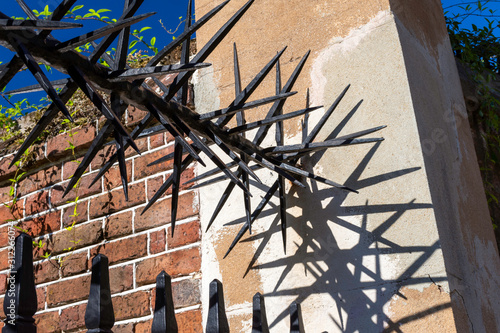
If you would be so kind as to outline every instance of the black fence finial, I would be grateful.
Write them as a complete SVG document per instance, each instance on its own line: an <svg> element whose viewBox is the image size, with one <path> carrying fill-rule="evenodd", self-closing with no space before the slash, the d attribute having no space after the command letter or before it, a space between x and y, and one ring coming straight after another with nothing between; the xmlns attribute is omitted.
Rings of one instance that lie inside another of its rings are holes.
<svg viewBox="0 0 500 333"><path fill-rule="evenodd" d="M175 316L171 284L171 277L163 271L156 277L156 295L154 315L151 333L178 333L178 328Z"/></svg>
<svg viewBox="0 0 500 333"><path fill-rule="evenodd" d="M229 326L225 310L223 288L222 284L219 280L215 279L210 283L209 292L209 310L207 323L206 328L206 333L229 333Z"/></svg>
<svg viewBox="0 0 500 333"><path fill-rule="evenodd" d="M7 281L8 283L3 306L6 317L2 333L35 333L37 332L33 316L37 309L37 300L33 269L32 238L23 232L15 240L14 253L9 252L9 263L11 266L10 276Z"/></svg>
<svg viewBox="0 0 500 333"><path fill-rule="evenodd" d="M253 318L252 333L269 333L269 329L267 319L265 307L264 298L260 293L256 293L253 298Z"/></svg>
<svg viewBox="0 0 500 333"><path fill-rule="evenodd" d="M109 264L108 259L104 254L99 254L92 259L92 268L91 283L89 297L85 315L85 324L89 333L110 333L115 321L110 289L109 276Z"/></svg>
<svg viewBox="0 0 500 333"><path fill-rule="evenodd" d="M293 302L290 307L290 333L304 333L303 324L300 305L299 303Z"/></svg>

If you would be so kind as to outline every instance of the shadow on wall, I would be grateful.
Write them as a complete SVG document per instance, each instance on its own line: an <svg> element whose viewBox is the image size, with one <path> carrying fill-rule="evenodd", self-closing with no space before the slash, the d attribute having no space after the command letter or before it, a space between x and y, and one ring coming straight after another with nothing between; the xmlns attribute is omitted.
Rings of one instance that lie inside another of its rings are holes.
<svg viewBox="0 0 500 333"><path fill-rule="evenodd" d="M431 306L424 311L400 318L395 323L383 310L389 304L394 295L407 299L399 290L403 287L425 283L439 283L447 278L413 277L416 273L436 251L440 250L440 243L436 242L430 246L402 246L383 236L407 211L433 208L431 204L423 203L416 203L414 199L407 203L371 205L368 200L362 206L343 206L349 192L329 188L320 190L313 181L310 189L292 188L287 196L288 208L300 206L303 212L299 218L288 215L288 226L302 237L302 244L296 244L297 249L292 256L258 265L259 259L274 233L280 233L278 207L272 207L262 212L261 216L277 215L269 231L246 238L243 242L261 241L244 275L253 269L279 269L282 273L273 291L264 295L265 297L292 296L296 302L301 303L314 294L327 294L337 306L338 319L329 314L333 325L343 332L367 331L372 332L401 332L399 326L422 318L451 307L450 303ZM400 170L361 180L360 177L379 148L381 143L377 142L370 150L345 182L346 185L359 190L420 170L419 167ZM405 253L420 253L417 259L411 264L395 279L384 278L381 269L381 256L396 255ZM359 240L355 246L347 249L341 249L330 226L333 223L358 235ZM314 282L306 287L291 288L283 287L283 283L292 270L302 266L309 282L313 278ZM370 214L384 214L390 216L371 231L368 227ZM335 138L360 106L361 101L337 127L327 139ZM319 151L303 162L310 170L324 154ZM289 312L285 310L270 323L270 327L287 318ZM362 222L360 226L352 224L345 217L362 215ZM375 267L367 267L365 259L374 258ZM241 218L228 224L245 223L245 219ZM332 192L333 198L326 207L323 206L326 199L332 198ZM314 220L308 220L303 217L314 217ZM251 186L259 186L255 183Z"/></svg>

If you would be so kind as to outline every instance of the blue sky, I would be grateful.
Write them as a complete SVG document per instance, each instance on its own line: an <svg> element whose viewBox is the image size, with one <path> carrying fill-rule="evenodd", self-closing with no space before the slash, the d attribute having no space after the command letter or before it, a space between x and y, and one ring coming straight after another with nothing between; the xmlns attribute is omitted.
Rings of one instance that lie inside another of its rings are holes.
<svg viewBox="0 0 500 333"><path fill-rule="evenodd" d="M159 21L160 19L167 30L174 30L180 22L179 17L186 17L187 0L145 0L138 13L156 12L157 14L133 26L136 30L146 26L153 28L144 32L144 39L150 41L153 36L157 39L156 46L161 47L165 45L172 40L172 36L164 31ZM110 0L106 1L98 0L78 0L75 5L84 5L84 7L75 13L85 14L90 9L109 9L112 11L100 14L115 18L120 16L123 9L123 1L117 0ZM58 31L54 32L54 36L60 40L63 41L105 25L101 22L89 21L84 21L85 28ZM36 83L35 79L29 73L26 72L17 74L14 80L7 86L7 90L9 90ZM1 12L9 16L26 16L20 9L15 0L2 0ZM49 5L49 10L53 10L61 0L25 0L30 8L42 11L45 6ZM452 13L460 13L463 11L458 7L453 5L464 3L470 3L475 1L459 0L442 0L443 8L454 6L447 9ZM37 102L40 98L46 95L42 93L32 94L15 95L12 100L19 100L26 97L33 103ZM13 53L5 48L0 47L0 62L8 62L12 57ZM484 19L472 16L463 23L467 25L474 24L480 26L484 23ZM492 1L487 6L500 14L500 1ZM50 79L57 79L63 77L59 74L53 73L48 75ZM9 105L0 97L0 104L5 106Z"/></svg>

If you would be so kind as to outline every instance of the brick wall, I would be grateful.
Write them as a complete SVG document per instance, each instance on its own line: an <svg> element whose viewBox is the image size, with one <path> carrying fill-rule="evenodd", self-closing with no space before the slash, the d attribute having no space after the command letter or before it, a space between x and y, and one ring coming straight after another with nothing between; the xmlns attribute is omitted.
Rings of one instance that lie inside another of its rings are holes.
<svg viewBox="0 0 500 333"><path fill-rule="evenodd" d="M3 302L8 273L7 266L7 233L10 219L16 219L20 227L29 231L30 235L46 244L43 249L51 254L50 260L42 259L42 250L34 249L34 266L38 300L36 319L39 332L70 332L83 330L85 309L90 286L90 272L91 260L98 252L108 256L110 265L110 279L116 322L114 332L149 332L154 306L155 278L163 269L173 277L174 303L177 309L177 319L181 332L201 332L201 290L200 225L198 215L198 192L184 187L179 198L178 220L174 239L170 235L170 191L142 216L142 209L171 172L172 163L168 162L147 168L148 163L173 151L171 135L161 134L137 140L142 156L131 150L126 152L129 187L129 202L125 201L118 168L114 167L90 188L89 186L106 157L110 157L113 151L111 146L101 151L82 178L76 212L79 216L73 217L75 208L75 191L62 198L67 183L77 166L68 148L69 134L60 134L35 149L35 161L26 176L18 185L19 199L13 211L4 206L0 206L0 297L0 306ZM7 168L13 155L7 155L0 158L0 199L2 203L9 201L9 179L15 174L15 168ZM73 130L78 132L73 138L78 154L82 155L96 134L99 124L95 123L90 126ZM143 111L128 108L127 125L131 127L143 117ZM182 176L186 178L194 173L192 167ZM71 251L64 250L72 246L76 248ZM64 260L60 266L58 259Z"/></svg>

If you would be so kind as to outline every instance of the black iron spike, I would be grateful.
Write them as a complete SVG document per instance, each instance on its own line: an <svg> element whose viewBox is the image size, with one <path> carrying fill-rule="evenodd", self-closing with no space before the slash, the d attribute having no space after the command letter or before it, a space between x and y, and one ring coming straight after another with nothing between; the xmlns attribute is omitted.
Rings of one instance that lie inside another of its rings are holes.
<svg viewBox="0 0 500 333"><path fill-rule="evenodd" d="M221 181L227 180L227 177L224 175L206 181L205 182L196 184L191 187L192 189L199 188L209 185L214 184ZM249 167L255 171L263 168L263 166L259 165L253 165ZM184 183L185 184L191 183L196 181L198 180L193 180L194 178ZM235 162L230 164L226 164L230 167L236 166ZM213 170L209 171L215 173L215 171L219 172L219 170Z"/></svg>
<svg viewBox="0 0 500 333"><path fill-rule="evenodd" d="M147 66L154 66L158 64L163 58L178 46L185 40L190 38L192 34L193 34L207 22L227 4L230 0L227 0L222 3L210 11L181 34L174 40L157 53L148 63Z"/></svg>
<svg viewBox="0 0 500 333"><path fill-rule="evenodd" d="M183 42L182 46L180 64L188 64L189 62L191 39L191 35ZM188 82L186 82L179 91L178 94L180 101L182 105L187 105L188 95ZM188 0L188 7L186 17L185 27L184 31L187 31L191 25L192 19L192 0Z"/></svg>
<svg viewBox="0 0 500 333"><path fill-rule="evenodd" d="M63 0L54 10L52 14L49 19L49 21L60 21L66 14L71 8L71 6L78 0ZM47 37L50 35L51 31L49 30L43 30L37 35L42 39Z"/></svg>
<svg viewBox="0 0 500 333"><path fill-rule="evenodd" d="M85 314L85 324L89 332L110 332L115 320L111 295L109 279L109 262L107 257L102 254L97 254L92 260L92 266L91 283L88 301Z"/></svg>
<svg viewBox="0 0 500 333"><path fill-rule="evenodd" d="M42 86L39 84L35 84L37 85L32 85L17 89L12 90L5 92L2 93L2 95L14 95L23 93L27 93L40 91L44 90ZM50 81L50 84L55 88L61 88L65 86L69 81L70 80L66 78L64 79L56 80L54 81Z"/></svg>
<svg viewBox="0 0 500 333"><path fill-rule="evenodd" d="M241 77L237 50L236 43L233 44L234 64L235 88L235 98L236 100L242 91ZM251 227L250 223L251 217L251 203L249 194L243 193L244 201L245 211L247 223L250 227L250 234L251 232ZM243 126L246 122L244 114L244 110L236 114L237 122L237 126ZM248 173L243 169L241 173L241 179L246 186L250 191L250 185ZM248 163L246 156L242 152L241 157L242 161L246 164Z"/></svg>
<svg viewBox="0 0 500 333"><path fill-rule="evenodd" d="M37 61L33 57L23 43L17 39L14 35L11 40L11 44L15 49L18 54L33 75L55 104L59 109L69 120L73 122L73 120L64 102L60 99L58 94L52 86L50 82L43 72L39 66Z"/></svg>
<svg viewBox="0 0 500 333"><path fill-rule="evenodd" d="M335 138L337 140L345 140L357 138L361 136L362 136L376 132L387 127L386 125L381 125L383 126L380 126L365 130L353 133Z"/></svg>
<svg viewBox="0 0 500 333"><path fill-rule="evenodd" d="M125 151L123 145L124 140L118 131L114 131L115 143L117 151L121 181L122 182L125 199L128 202L128 188L127 169L125 159ZM111 93L111 106L117 117L121 118L122 114L126 110L127 105L122 104L119 97L115 93Z"/></svg>
<svg viewBox="0 0 500 333"><path fill-rule="evenodd" d="M22 9L27 16L32 20L38 20L38 18L33 12L27 5L24 1L25 0L16 0L16 1Z"/></svg>
<svg viewBox="0 0 500 333"><path fill-rule="evenodd" d="M104 100L93 86L93 84L89 82L79 68L72 66L68 69L68 73L77 84L84 93L101 112L108 120L109 123L113 125L113 128L125 138L129 144L131 146L140 154L139 148L137 146L134 142L116 114L112 111Z"/></svg>
<svg viewBox="0 0 500 333"><path fill-rule="evenodd" d="M178 333L178 325L175 316L171 283L171 278L164 270L156 277L156 294L154 314L151 330L152 333Z"/></svg>
<svg viewBox="0 0 500 333"><path fill-rule="evenodd" d="M229 107L231 107L245 102L257 88L267 75L279 59L286 49L285 46L277 55L272 58L270 62L266 64L250 83L246 86L244 90L237 95L235 100L231 104ZM231 119L233 115L229 115L218 119L216 123L219 127L225 126Z"/></svg>
<svg viewBox="0 0 500 333"><path fill-rule="evenodd" d="M24 63L21 58L17 55L14 55L13 57L8 63L0 65L0 91L2 91L5 87L12 79L23 67Z"/></svg>
<svg viewBox="0 0 500 333"><path fill-rule="evenodd" d="M206 333L229 333L229 326L225 310L223 287L222 283L219 280L215 279L210 283L209 290L209 306L207 322L206 327Z"/></svg>
<svg viewBox="0 0 500 333"><path fill-rule="evenodd" d="M6 317L2 331L4 333L14 333L19 332L36 333L37 329L34 323L35 321L33 317L37 309L37 298L33 268L33 242L31 237L22 232L15 240L14 251L14 258L9 257L10 266L9 287L6 292L3 304L4 313Z"/></svg>
<svg viewBox="0 0 500 333"><path fill-rule="evenodd" d="M16 153L10 165L10 167L20 159L24 153L33 143L48 125L57 115L59 111L55 104L53 102L44 113L41 118L29 134L19 149ZM77 90L78 86L75 82L70 79L68 83L60 92L59 96L63 103L66 103Z"/></svg>
<svg viewBox="0 0 500 333"><path fill-rule="evenodd" d="M305 141L309 143L309 142L313 142L316 137L328 119L335 110L349 89L350 88L350 84L348 84L334 102L329 109L323 116L318 123L311 132L310 132Z"/></svg>
<svg viewBox="0 0 500 333"><path fill-rule="evenodd" d="M259 127L266 126L276 123L279 125L282 121L300 116L322 108L324 106L318 106L312 108L304 109L292 112L285 114L278 115L274 117L262 120L257 121L240 126L227 130L227 134L236 134L248 131ZM277 129L283 127L281 126L277 126Z"/></svg>
<svg viewBox="0 0 500 333"><path fill-rule="evenodd" d="M226 203L231 193L235 186L235 184L231 182L227 186L218 203L207 225L206 232L208 232L208 231L214 222L220 212Z"/></svg>
<svg viewBox="0 0 500 333"><path fill-rule="evenodd" d="M203 121L207 120L211 120L215 118L232 114L245 110L259 107L266 104L275 102L282 99L285 99L296 94L296 92L288 92L290 93L279 94L275 96L272 96L250 102L236 105L235 106L217 110L202 114L199 115L199 120Z"/></svg>
<svg viewBox="0 0 500 333"><path fill-rule="evenodd" d="M43 20L26 20L4 19L0 19L0 31L5 30L17 31L22 30L54 30L67 29L80 28L84 26L82 24L66 22L59 22Z"/></svg>
<svg viewBox="0 0 500 333"><path fill-rule="evenodd" d="M183 72L188 71L194 71L198 69L208 67L212 65L208 63L189 63L187 64L181 64L161 66L152 67L136 68L114 71L109 73L107 78L108 78L110 82L127 81L133 79L138 79L150 77L155 76L159 76L167 74Z"/></svg>
<svg viewBox="0 0 500 333"><path fill-rule="evenodd" d="M124 27L120 33L118 40L114 65L112 66L113 70L121 70L127 68L127 56L129 45L130 29L131 31L130 25ZM123 14L125 14L128 8L132 4L132 0L125 0L124 5ZM108 54L104 52L103 56Z"/></svg>
<svg viewBox="0 0 500 333"><path fill-rule="evenodd" d="M64 52L86 44L90 42L101 38L109 35L114 32L123 30L125 28L131 25L141 21L155 14L154 12L140 15L117 21L116 23L112 23L93 31L58 44L54 47L61 52Z"/></svg>
<svg viewBox="0 0 500 333"><path fill-rule="evenodd" d="M174 163L172 175L173 180L172 185L171 211L171 225L172 237L174 236L174 232L177 215L178 201L179 194L180 188L180 181L182 162L182 156L183 150L181 145L176 138L174 149Z"/></svg>
<svg viewBox="0 0 500 333"><path fill-rule="evenodd" d="M173 180L172 174L162 185L158 190L153 197L148 203L141 213L141 215L145 213L168 189L172 184ZM182 172L192 163L194 159L190 154L189 156L185 157L185 158L182 163L181 172Z"/></svg>
<svg viewBox="0 0 500 333"><path fill-rule="evenodd" d="M271 147L264 150L268 155L277 154L284 154L297 153L310 152L327 149L328 148L360 144L377 142L385 140L382 138L378 138L356 139L350 136L346 136L343 138L338 138L316 143L291 145Z"/></svg>
<svg viewBox="0 0 500 333"><path fill-rule="evenodd" d="M286 212L287 205L286 200L285 185L285 181L282 176L278 176L279 193L280 207L280 211L279 211L281 223L281 229L284 252L286 255L286 243L287 239L286 234L287 221ZM284 145L284 135L283 122L279 120L276 124L276 134L275 136L277 145L280 146ZM276 65L276 93L280 92L282 88L281 81L281 73L280 62L278 61ZM283 115L282 108L279 108L277 112L278 117Z"/></svg>
<svg viewBox="0 0 500 333"><path fill-rule="evenodd" d="M193 183L211 176L216 174L220 173L220 170L216 168L213 169L208 171L202 174L192 178L186 181L185 184ZM234 161L233 162L228 163L227 162L226 167L231 168L238 165ZM152 166L154 162L156 165L156 161L155 161L151 163ZM254 166L251 166L252 169L254 169ZM225 179L226 179L225 175L224 178Z"/></svg>
<svg viewBox="0 0 500 333"><path fill-rule="evenodd" d="M291 305L290 308L290 333L304 333L304 331L301 311L300 304L294 301Z"/></svg>
<svg viewBox="0 0 500 333"><path fill-rule="evenodd" d="M81 162L78 166L70 180L64 192L63 197L67 195L75 185L90 164L93 159L98 152L104 145L104 143L113 130L109 125L108 127L101 129L97 135L94 139L92 143Z"/></svg>
<svg viewBox="0 0 500 333"><path fill-rule="evenodd" d="M252 329L252 333L269 333L269 329L268 325L266 312L264 298L260 293L256 293L253 298L253 316Z"/></svg>
<svg viewBox="0 0 500 333"><path fill-rule="evenodd" d="M193 63L202 62L208 57L244 14L248 10L255 0L250 0L238 10L217 32L201 50L196 54L192 60ZM184 84L191 76L193 73L189 72L180 74L169 87L169 92L163 96L163 100L170 100L175 94Z"/></svg>
<svg viewBox="0 0 500 333"><path fill-rule="evenodd" d="M309 114L305 114L302 123L302 142L306 142L306 138L308 137L308 130L309 118ZM306 108L309 108L310 106L310 92L308 87L306 95ZM304 162L306 161L302 160L302 164L306 163Z"/></svg>

